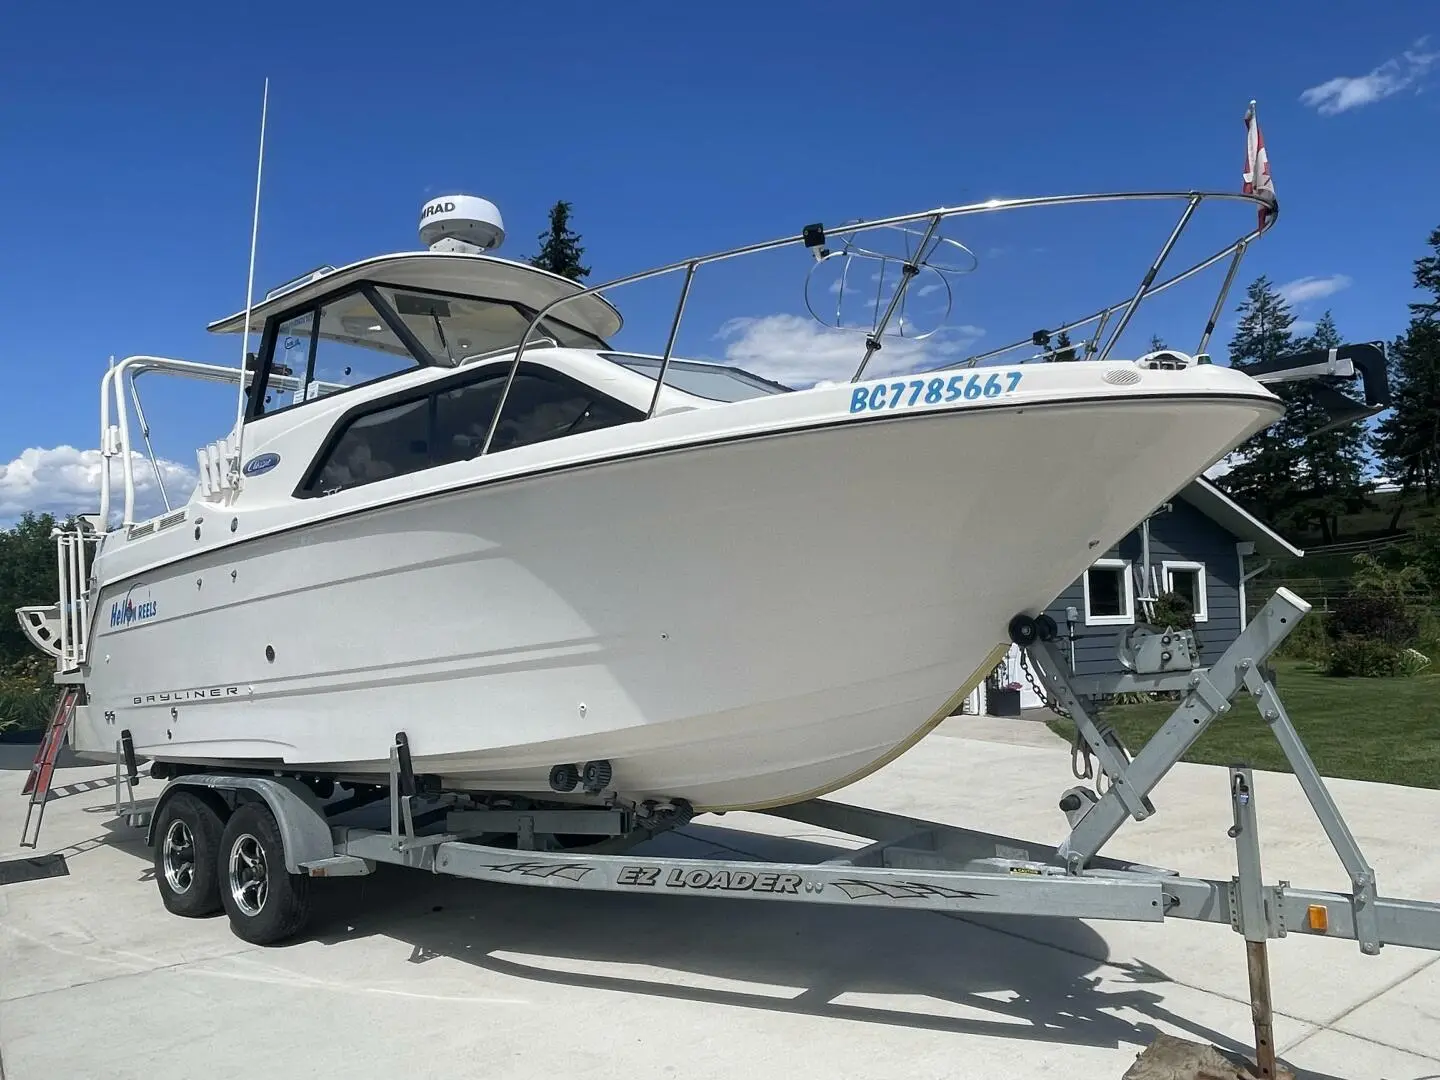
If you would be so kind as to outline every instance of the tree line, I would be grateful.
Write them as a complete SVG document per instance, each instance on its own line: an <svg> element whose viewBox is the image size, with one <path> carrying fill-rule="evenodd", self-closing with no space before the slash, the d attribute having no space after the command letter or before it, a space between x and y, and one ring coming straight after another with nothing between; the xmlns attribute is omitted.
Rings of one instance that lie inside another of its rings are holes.
<svg viewBox="0 0 1440 1080"><path fill-rule="evenodd" d="M1238 448L1236 465L1216 481L1221 487L1264 520L1282 529L1319 534L1322 544L1339 540L1341 517L1376 505L1372 497L1378 473L1399 486L1391 506L1390 532L1398 529L1404 510L1418 499L1432 509L1440 492L1440 231L1437 227L1427 238L1428 253L1414 261L1413 282L1420 299L1408 304L1409 324L1387 347L1392 402L1375 425L1350 424L1316 434L1327 415L1315 405L1303 383L1280 384L1274 390L1287 404L1285 416ZM1264 275L1250 285L1238 310L1241 318L1229 346L1230 364L1239 370L1292 352L1337 346L1344 341L1329 310L1307 336L1294 333L1295 317L1278 289Z"/></svg>

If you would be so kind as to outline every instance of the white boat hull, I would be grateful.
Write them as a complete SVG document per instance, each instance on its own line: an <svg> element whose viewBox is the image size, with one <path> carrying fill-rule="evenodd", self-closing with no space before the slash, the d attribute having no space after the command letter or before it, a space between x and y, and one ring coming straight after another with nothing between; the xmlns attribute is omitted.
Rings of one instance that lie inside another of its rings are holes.
<svg viewBox="0 0 1440 1080"><path fill-rule="evenodd" d="M1279 412L1260 396L1127 398L920 414L693 447L438 495L310 524L181 561L102 589L85 679L91 703L75 733L77 749L110 753L121 730L130 730L138 755L170 761L274 764L332 774L384 774L395 732L406 731L417 771L442 775L447 786L544 793L551 765L605 759L614 765L613 789L626 798L686 798L699 809L761 808L818 796L875 770L944 718L1002 656L1007 621L1018 611L1038 612L1114 541L1218 456ZM125 595L145 616L110 624L110 611ZM1043 497L1014 479L1044 475Z"/></svg>

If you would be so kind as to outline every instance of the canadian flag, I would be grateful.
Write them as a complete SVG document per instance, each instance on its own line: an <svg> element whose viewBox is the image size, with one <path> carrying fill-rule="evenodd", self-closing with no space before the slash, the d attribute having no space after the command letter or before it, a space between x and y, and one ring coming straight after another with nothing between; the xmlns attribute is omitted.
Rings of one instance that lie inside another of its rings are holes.
<svg viewBox="0 0 1440 1080"><path fill-rule="evenodd" d="M1256 102L1251 100L1244 119L1246 130L1246 159L1242 190L1243 194L1257 194L1268 203L1259 210L1258 222L1261 229L1265 228L1267 217L1272 218L1278 213L1278 204L1264 141L1256 116Z"/></svg>

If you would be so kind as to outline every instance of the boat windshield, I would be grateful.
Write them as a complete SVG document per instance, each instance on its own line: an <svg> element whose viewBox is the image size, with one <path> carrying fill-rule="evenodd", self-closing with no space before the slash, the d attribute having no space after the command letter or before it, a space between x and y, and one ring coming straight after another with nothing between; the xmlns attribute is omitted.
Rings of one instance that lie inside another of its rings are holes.
<svg viewBox="0 0 1440 1080"><path fill-rule="evenodd" d="M692 395L721 402L732 402L763 396L791 392L793 388L766 379L735 367L710 363L672 359L666 369L665 384ZM607 359L653 379L658 377L662 359L658 357L617 353L603 353Z"/></svg>
<svg viewBox="0 0 1440 1080"><path fill-rule="evenodd" d="M459 297L379 285L377 290L436 363L443 366L455 366L471 359L515 347L524 335L536 312L519 304L479 297ZM540 341L547 337L560 346L602 350L607 345L603 340L552 318L541 321L531 341Z"/></svg>
<svg viewBox="0 0 1440 1080"><path fill-rule="evenodd" d="M520 303L473 296L458 296L363 282L348 292L316 301L281 318L275 328L265 379L264 394L252 415L262 415L425 366L455 367L472 360L516 348L536 313ZM542 319L530 341L537 346L548 339L559 346L598 350L607 348L607 342L557 319Z"/></svg>

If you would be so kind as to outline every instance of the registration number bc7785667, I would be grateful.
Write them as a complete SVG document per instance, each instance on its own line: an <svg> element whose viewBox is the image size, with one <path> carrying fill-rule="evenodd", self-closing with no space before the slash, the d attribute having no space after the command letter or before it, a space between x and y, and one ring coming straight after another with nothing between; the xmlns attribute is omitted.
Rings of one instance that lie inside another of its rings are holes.
<svg viewBox="0 0 1440 1080"><path fill-rule="evenodd" d="M938 377L878 382L872 385L857 387L853 390L849 412L854 413L891 410L925 405L998 398L1013 393L1023 379L1023 371L976 372L951 376L947 379Z"/></svg>

